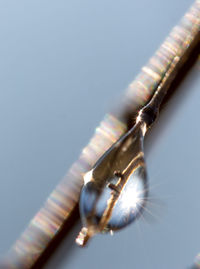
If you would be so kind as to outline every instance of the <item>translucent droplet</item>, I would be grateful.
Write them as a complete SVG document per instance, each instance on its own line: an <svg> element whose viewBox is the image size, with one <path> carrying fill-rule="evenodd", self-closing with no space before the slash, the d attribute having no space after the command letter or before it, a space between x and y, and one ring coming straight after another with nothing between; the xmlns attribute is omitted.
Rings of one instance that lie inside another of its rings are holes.
<svg viewBox="0 0 200 269"><path fill-rule="evenodd" d="M146 124L139 121L134 127L117 141L99 160L92 169L84 176L85 184L82 190L80 200L80 209L81 217L83 222L84 228L77 239L77 243L81 245L96 233L101 232L115 231L126 226L135 220L141 213L144 207L147 196L147 181L144 158L143 145L144 134L146 130Z"/></svg>

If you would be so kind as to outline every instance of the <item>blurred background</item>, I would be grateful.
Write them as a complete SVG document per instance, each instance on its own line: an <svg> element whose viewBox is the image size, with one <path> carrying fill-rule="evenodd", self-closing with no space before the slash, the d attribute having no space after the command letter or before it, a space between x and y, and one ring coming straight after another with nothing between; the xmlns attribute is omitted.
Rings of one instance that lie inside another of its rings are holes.
<svg viewBox="0 0 200 269"><path fill-rule="evenodd" d="M119 0L85 1L43 0L26 1L0 0L0 122L1 126L0 141L0 257L4 255L17 238L74 161L78 158L82 148L86 145L99 122L148 60L153 54L172 28L177 23L193 2L192 0L142 1ZM143 217L136 223L113 236L96 236L86 249L80 249L74 243L74 239L80 227L79 223L57 249L45 265L45 269L108 268L130 268L169 269L190 268L200 248L199 232L200 222L199 175L200 143L199 111L200 99L200 63L198 60L188 73L162 112L158 122L154 126L146 140L145 149L150 188L150 203Z"/></svg>

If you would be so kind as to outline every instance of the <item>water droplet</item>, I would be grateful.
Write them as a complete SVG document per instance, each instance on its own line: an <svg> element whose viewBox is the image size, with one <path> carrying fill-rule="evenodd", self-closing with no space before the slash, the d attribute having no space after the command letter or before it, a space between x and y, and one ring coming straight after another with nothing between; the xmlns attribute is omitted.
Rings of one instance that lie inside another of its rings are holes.
<svg viewBox="0 0 200 269"><path fill-rule="evenodd" d="M123 228L135 220L141 213L144 207L147 196L147 181L143 149L144 134L146 130L146 124L139 121L134 127L117 141L99 160L92 169L85 176L85 184L82 190L80 200L80 211L83 224L87 232L84 231L88 238L96 233L114 231Z"/></svg>

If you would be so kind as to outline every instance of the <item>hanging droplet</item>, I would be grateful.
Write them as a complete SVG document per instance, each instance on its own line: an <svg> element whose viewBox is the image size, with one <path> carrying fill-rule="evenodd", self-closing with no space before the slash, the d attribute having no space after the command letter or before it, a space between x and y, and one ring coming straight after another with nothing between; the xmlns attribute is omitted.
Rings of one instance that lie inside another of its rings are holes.
<svg viewBox="0 0 200 269"><path fill-rule="evenodd" d="M146 131L146 122L138 121L134 127L117 141L98 161L92 169L84 177L85 183L82 189L80 200L80 213L84 227L77 238L76 242L80 245L84 245L88 239L96 233L114 231L123 228L135 220L141 213L145 205L147 194L147 181L144 158L143 145L144 135Z"/></svg>

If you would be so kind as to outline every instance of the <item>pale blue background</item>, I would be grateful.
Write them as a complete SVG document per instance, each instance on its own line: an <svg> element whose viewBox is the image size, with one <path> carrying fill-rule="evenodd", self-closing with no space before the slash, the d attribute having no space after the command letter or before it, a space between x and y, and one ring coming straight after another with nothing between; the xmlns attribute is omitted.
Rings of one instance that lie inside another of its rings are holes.
<svg viewBox="0 0 200 269"><path fill-rule="evenodd" d="M0 0L0 159L0 254L3 255L23 230L69 167L77 158L81 149L88 141L101 118L136 75L168 33L194 1L188 0L170 0L166 1L150 0L135 1L127 0L112 1L72 0L65 1L39 0L30 1L24 0ZM144 219L112 237L97 236L86 249L80 249L74 245L72 238L67 238L48 262L46 269L108 268L167 269L188 268L192 263L196 254L200 251L199 231L200 223L200 200L199 196L200 182L199 174L200 146L199 108L200 102L200 64L197 64L188 75L173 98L168 105L147 140L146 147L148 170L152 195L156 204L149 209L155 217L145 214ZM74 238L79 227L74 229Z"/></svg>

